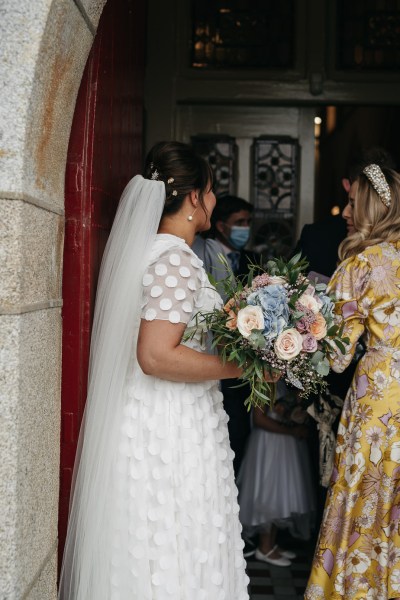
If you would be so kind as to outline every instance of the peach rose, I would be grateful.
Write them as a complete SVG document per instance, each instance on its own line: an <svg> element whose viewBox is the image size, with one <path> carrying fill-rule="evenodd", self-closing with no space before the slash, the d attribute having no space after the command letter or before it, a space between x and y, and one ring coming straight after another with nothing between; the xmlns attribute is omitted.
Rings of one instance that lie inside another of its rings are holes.
<svg viewBox="0 0 400 600"><path fill-rule="evenodd" d="M226 303L223 308L224 311L228 314L236 305L236 303L235 298L230 298Z"/></svg>
<svg viewBox="0 0 400 600"><path fill-rule="evenodd" d="M298 300L298 302L304 306L306 308L310 310L314 313L318 313L322 304L318 299L310 294L304 293Z"/></svg>
<svg viewBox="0 0 400 600"><path fill-rule="evenodd" d="M237 317L236 313L232 310L231 310L227 313L228 317L226 323L226 327L231 330L233 330L237 328Z"/></svg>
<svg viewBox="0 0 400 600"><path fill-rule="evenodd" d="M236 307L236 303L234 298L231 298L225 305L223 309L225 313L226 313L228 317L226 323L227 328L231 330L233 330L237 328L237 315L233 308Z"/></svg>
<svg viewBox="0 0 400 600"><path fill-rule="evenodd" d="M261 307L249 305L238 311L237 318L237 327L239 331L243 337L248 338L254 329L258 330L262 330L264 327L264 319Z"/></svg>
<svg viewBox="0 0 400 600"><path fill-rule="evenodd" d="M302 349L303 339L302 335L294 328L290 328L282 332L277 338L275 342L275 350L276 354L280 359L289 361L294 358L300 353Z"/></svg>
<svg viewBox="0 0 400 600"><path fill-rule="evenodd" d="M310 324L310 333L313 334L316 339L319 340L325 337L327 333L327 327L326 322L324 318L321 313L316 314L316 315L314 323Z"/></svg>

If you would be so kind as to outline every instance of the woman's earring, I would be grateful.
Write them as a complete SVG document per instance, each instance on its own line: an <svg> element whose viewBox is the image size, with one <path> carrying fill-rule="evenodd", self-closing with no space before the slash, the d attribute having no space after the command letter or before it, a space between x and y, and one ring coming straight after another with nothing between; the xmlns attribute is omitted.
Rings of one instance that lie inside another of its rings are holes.
<svg viewBox="0 0 400 600"><path fill-rule="evenodd" d="M191 215L190 214L187 218L188 221L192 221L193 220L193 216L195 213L197 209L197 207L196 207Z"/></svg>

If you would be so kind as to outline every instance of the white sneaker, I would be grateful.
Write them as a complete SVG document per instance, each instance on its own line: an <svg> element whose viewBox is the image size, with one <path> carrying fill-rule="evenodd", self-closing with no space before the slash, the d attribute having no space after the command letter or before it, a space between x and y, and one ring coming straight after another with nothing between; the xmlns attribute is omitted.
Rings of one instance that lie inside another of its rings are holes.
<svg viewBox="0 0 400 600"><path fill-rule="evenodd" d="M274 548L274 550L278 550L279 554L284 557L291 560L295 559L297 556L295 552L288 550L282 549L276 545Z"/></svg>
<svg viewBox="0 0 400 600"><path fill-rule="evenodd" d="M286 567L291 565L291 561L287 558L281 555L280 557L276 558L271 557L271 553L272 555L276 549L276 548L271 549L268 553L264 554L257 548L255 552L255 558L258 560L277 566Z"/></svg>

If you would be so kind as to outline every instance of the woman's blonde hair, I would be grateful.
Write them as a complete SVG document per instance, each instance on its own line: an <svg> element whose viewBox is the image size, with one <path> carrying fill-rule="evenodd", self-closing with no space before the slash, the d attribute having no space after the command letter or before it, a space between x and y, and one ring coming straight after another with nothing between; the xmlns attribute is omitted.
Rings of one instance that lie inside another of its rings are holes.
<svg viewBox="0 0 400 600"><path fill-rule="evenodd" d="M391 197L391 203L389 207L386 206L364 173L360 174L355 181L358 183L355 194L353 212L353 223L356 231L344 239L339 247L339 257L341 261L362 251L369 246L384 242L400 241L400 175L392 169L381 168L390 189Z"/></svg>

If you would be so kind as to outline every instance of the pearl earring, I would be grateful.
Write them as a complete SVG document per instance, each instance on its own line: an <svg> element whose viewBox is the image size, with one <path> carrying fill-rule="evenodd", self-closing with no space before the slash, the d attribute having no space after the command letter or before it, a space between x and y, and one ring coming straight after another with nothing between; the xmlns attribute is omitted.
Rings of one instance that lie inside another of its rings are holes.
<svg viewBox="0 0 400 600"><path fill-rule="evenodd" d="M197 207L196 207L193 212L192 214L187 217L187 219L190 223L193 219L193 216L195 213L197 209Z"/></svg>

